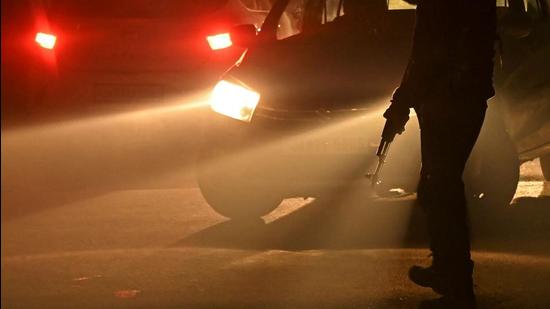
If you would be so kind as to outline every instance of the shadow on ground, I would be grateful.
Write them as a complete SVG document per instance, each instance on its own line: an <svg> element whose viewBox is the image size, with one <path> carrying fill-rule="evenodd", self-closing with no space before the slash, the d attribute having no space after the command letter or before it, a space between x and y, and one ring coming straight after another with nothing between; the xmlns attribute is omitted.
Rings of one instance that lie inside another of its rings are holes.
<svg viewBox="0 0 550 309"><path fill-rule="evenodd" d="M356 199L339 196L329 199L319 199L304 205L296 210L273 221L267 223L260 219L251 222L227 221L212 226L179 241L173 246L195 246L202 247L264 250L268 249L291 250L395 248L427 247L427 243L424 216L414 197L391 199ZM521 198L508 207L497 207L489 209L470 209L470 214L474 247L478 250L499 250L530 253L550 253L550 245L547 240L550 233L550 223L547 219L550 214L550 197L544 196L537 198ZM512 239L517 240L524 245L517 245L518 241L514 241L514 246L509 248L505 245Z"/></svg>

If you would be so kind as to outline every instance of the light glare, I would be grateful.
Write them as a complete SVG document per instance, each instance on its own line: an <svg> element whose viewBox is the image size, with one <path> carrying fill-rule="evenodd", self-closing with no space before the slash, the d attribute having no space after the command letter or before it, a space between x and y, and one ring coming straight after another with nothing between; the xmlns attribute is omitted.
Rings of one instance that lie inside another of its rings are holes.
<svg viewBox="0 0 550 309"><path fill-rule="evenodd" d="M55 47L56 41L56 36L54 35L41 32L38 32L35 37L35 41L42 47L46 49L52 49Z"/></svg>
<svg viewBox="0 0 550 309"><path fill-rule="evenodd" d="M255 109L260 99L260 94L241 86L222 80L213 89L210 102L211 108L215 111L226 116L239 120L250 122Z"/></svg>
<svg viewBox="0 0 550 309"><path fill-rule="evenodd" d="M207 40L211 49L214 50L224 49L229 47L233 44L229 33L222 33L224 34L220 34L207 37Z"/></svg>

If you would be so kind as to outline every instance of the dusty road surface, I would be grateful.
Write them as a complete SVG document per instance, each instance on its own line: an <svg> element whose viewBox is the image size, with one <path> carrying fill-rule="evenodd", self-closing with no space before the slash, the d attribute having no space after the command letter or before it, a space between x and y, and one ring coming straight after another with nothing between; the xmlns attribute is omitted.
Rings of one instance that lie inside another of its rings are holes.
<svg viewBox="0 0 550 309"><path fill-rule="evenodd" d="M185 150L196 146L196 140L181 141L176 132L188 131L190 135L197 134L193 122L175 122L170 116L154 122L114 117L2 133L2 308L106 308L113 307L158 308L268 307L275 308L415 308L421 300L437 296L432 291L414 285L406 279L407 268L416 263L429 264L422 213L414 203L414 196L395 199L372 199L359 192L343 192L326 199L287 199L277 210L258 221L244 223L230 221L218 215L208 207L194 181L192 166L193 156ZM524 176L513 205L471 211L474 246L476 290L481 308L550 308L550 205L548 183L543 182L536 162L523 169ZM127 134L145 125L147 134Z"/></svg>

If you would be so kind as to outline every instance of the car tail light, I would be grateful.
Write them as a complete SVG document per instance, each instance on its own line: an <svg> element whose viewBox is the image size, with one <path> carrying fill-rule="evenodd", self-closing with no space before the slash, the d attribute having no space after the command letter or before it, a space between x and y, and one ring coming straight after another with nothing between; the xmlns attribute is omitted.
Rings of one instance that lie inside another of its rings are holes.
<svg viewBox="0 0 550 309"><path fill-rule="evenodd" d="M233 45L232 38L231 40L231 35L228 33L223 33L221 34L213 35L207 37L207 40L211 49L214 50L224 49L229 47Z"/></svg>
<svg viewBox="0 0 550 309"><path fill-rule="evenodd" d="M56 42L57 39L55 35L41 32L38 32L35 37L35 41L37 44L43 48L52 50L55 46Z"/></svg>

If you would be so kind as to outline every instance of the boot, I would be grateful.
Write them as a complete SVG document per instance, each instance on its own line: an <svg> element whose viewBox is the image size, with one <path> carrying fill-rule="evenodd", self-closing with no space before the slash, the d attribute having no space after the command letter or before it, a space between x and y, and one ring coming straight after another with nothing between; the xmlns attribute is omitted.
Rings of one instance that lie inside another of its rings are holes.
<svg viewBox="0 0 550 309"><path fill-rule="evenodd" d="M419 306L418 309L434 309L438 308L443 309L476 309L477 307L475 297L472 292L471 296L458 298L449 296L444 296L440 298L422 301Z"/></svg>
<svg viewBox="0 0 550 309"><path fill-rule="evenodd" d="M451 263L443 265L441 262L435 259L432 265L428 267L414 266L411 267L408 275L410 280L419 286L432 288L438 294L447 296L455 294L458 296L473 294L473 282L472 278L473 266L473 262L469 261L465 263Z"/></svg>
<svg viewBox="0 0 550 309"><path fill-rule="evenodd" d="M441 295L446 294L447 290L445 286L445 281L443 277L436 269L434 265L427 267L423 267L415 265L409 269L408 277L411 281L420 286L425 287L432 288L433 291Z"/></svg>

